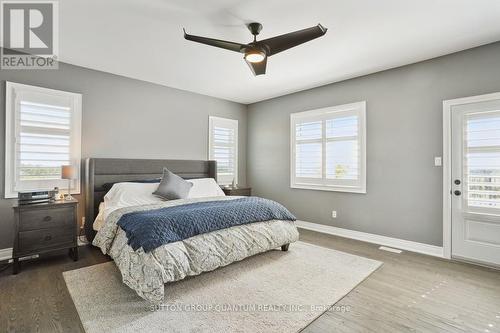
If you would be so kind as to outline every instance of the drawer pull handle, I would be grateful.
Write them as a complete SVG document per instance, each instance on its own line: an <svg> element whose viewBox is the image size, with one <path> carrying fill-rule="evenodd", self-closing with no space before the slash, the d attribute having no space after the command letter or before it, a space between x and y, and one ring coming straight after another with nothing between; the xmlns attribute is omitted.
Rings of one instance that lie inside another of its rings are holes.
<svg viewBox="0 0 500 333"><path fill-rule="evenodd" d="M46 241L50 241L52 238L52 236L50 235L46 235L48 236L45 236L44 240Z"/></svg>
<svg viewBox="0 0 500 333"><path fill-rule="evenodd" d="M51 220L51 216L47 216L43 218L44 219L42 220L47 222Z"/></svg>

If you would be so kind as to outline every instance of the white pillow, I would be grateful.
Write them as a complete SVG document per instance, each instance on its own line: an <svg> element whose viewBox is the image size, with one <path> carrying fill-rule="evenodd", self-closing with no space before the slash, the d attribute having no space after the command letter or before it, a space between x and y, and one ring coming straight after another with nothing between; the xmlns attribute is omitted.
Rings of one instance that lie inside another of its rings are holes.
<svg viewBox="0 0 500 333"><path fill-rule="evenodd" d="M114 184L113 186L104 197L104 206L105 206L103 215L104 219L113 211L119 208L142 205L148 205L163 202L164 200L152 194L158 188L158 183L131 183L123 182Z"/></svg>
<svg viewBox="0 0 500 333"><path fill-rule="evenodd" d="M121 182L113 185L104 198L104 208L101 217L103 221L108 217L110 213L119 208L142 205L148 205L166 201L152 193L158 188L159 183L143 183ZM199 198L210 197L225 196L223 191L213 178L204 178L198 179L189 180L193 185L187 198ZM97 222L97 227L100 225Z"/></svg>
<svg viewBox="0 0 500 333"><path fill-rule="evenodd" d="M191 188L187 198L197 198L210 197L225 196L223 191L213 178L202 178L198 179L187 180L193 184L192 188Z"/></svg>

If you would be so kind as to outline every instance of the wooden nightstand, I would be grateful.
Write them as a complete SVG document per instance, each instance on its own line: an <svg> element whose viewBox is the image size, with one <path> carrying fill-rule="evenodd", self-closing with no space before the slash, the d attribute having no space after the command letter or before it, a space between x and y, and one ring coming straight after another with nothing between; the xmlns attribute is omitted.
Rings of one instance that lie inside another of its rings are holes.
<svg viewBox="0 0 500 333"><path fill-rule="evenodd" d="M249 187L238 187L234 188L228 187L222 187L223 192L228 196L251 196L251 188Z"/></svg>
<svg viewBox="0 0 500 333"><path fill-rule="evenodd" d="M72 200L70 201L60 201L27 205L20 205L16 203L13 207L15 214L15 237L13 251L13 274L19 273L19 258L26 256L64 249L70 249L69 254L76 262L78 259L78 251L77 238L78 234L77 211L78 200Z"/></svg>

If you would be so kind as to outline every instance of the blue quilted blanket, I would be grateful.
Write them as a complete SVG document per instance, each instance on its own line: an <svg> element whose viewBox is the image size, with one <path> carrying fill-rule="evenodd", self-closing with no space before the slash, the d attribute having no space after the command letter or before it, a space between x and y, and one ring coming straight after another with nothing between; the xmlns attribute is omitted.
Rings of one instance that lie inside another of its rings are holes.
<svg viewBox="0 0 500 333"><path fill-rule="evenodd" d="M296 219L285 207L274 201L257 197L246 197L241 199L201 202L193 203L145 211L140 211L124 214L117 223L126 233L129 245L135 250L142 247L146 253L162 245L186 239L198 235L235 226L274 219L295 221Z"/></svg>

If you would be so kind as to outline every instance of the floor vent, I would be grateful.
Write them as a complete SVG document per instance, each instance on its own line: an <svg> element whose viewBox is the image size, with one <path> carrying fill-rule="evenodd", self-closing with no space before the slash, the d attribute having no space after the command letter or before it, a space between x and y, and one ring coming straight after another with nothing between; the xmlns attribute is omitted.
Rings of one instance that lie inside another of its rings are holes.
<svg viewBox="0 0 500 333"><path fill-rule="evenodd" d="M403 252L402 250L397 249L384 246L380 246L379 249L382 250L390 252L399 254Z"/></svg>

